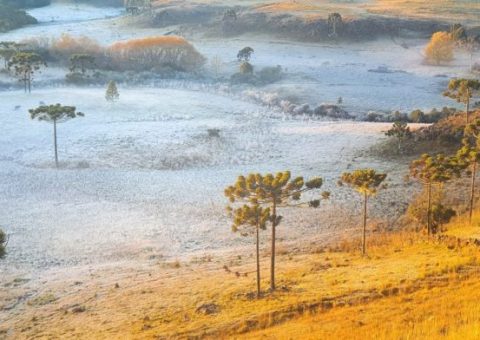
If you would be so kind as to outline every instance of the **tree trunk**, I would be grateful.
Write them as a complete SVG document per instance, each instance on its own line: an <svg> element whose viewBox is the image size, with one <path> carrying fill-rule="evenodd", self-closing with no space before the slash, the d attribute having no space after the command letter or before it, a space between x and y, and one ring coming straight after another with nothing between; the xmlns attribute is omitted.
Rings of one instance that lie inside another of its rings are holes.
<svg viewBox="0 0 480 340"><path fill-rule="evenodd" d="M469 223L471 226L472 222L473 211L475 192L475 183L476 177L477 163L475 160L472 165L471 185L471 192L469 206Z"/></svg>
<svg viewBox="0 0 480 340"><path fill-rule="evenodd" d="M471 92L467 91L467 95L468 97L466 103L466 124L469 124L469 116L470 100L470 93Z"/></svg>
<svg viewBox="0 0 480 340"><path fill-rule="evenodd" d="M368 197L367 193L364 193L364 200L363 219L363 230L362 249L362 255L365 255L366 253L366 235L367 217L367 205Z"/></svg>
<svg viewBox="0 0 480 340"><path fill-rule="evenodd" d="M427 233L429 237L431 233L431 199L432 201L431 194L432 184L430 183L428 183L427 189L428 193L428 197L427 214Z"/></svg>
<svg viewBox="0 0 480 340"><path fill-rule="evenodd" d="M57 142L57 127L56 120L53 120L54 132L54 146L55 160L55 164L58 169L58 159Z"/></svg>
<svg viewBox="0 0 480 340"><path fill-rule="evenodd" d="M257 275L257 298L260 298L260 272L259 253L259 227L257 223L256 230L256 257Z"/></svg>
<svg viewBox="0 0 480 340"><path fill-rule="evenodd" d="M276 230L276 222L277 218L276 213L276 197L273 197L272 217L273 219L272 225L272 229L271 252L271 268L270 287L271 291L275 291L275 252Z"/></svg>

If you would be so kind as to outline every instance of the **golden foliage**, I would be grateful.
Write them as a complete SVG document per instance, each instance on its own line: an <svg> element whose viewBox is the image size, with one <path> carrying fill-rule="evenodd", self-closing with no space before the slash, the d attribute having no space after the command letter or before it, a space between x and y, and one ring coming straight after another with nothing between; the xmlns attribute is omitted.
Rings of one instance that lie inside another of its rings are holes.
<svg viewBox="0 0 480 340"><path fill-rule="evenodd" d="M103 47L96 41L90 38L85 36L80 36L76 37L64 33L58 38L52 40L51 46L51 50L54 54L62 56L69 56L73 54L84 54L97 55L103 53L104 51Z"/></svg>
<svg viewBox="0 0 480 340"><path fill-rule="evenodd" d="M450 33L444 32L437 32L433 34L429 43L425 49L425 61L429 64L438 65L450 62L454 59L454 42L452 38Z"/></svg>
<svg viewBox="0 0 480 340"><path fill-rule="evenodd" d="M153 69L165 67L170 67L179 70L192 71L203 65L205 61L204 57L184 38L176 36L153 36L114 43L108 49L108 54L117 65L125 69L143 69L148 68Z"/></svg>

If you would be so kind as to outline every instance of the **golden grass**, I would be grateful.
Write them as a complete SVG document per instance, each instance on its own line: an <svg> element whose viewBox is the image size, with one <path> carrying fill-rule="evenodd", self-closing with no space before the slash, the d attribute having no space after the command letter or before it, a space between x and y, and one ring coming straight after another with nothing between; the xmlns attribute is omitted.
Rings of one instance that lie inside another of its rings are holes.
<svg viewBox="0 0 480 340"><path fill-rule="evenodd" d="M406 233L394 234L379 234L369 238L367 258L361 256L356 242L343 242L327 251L319 248L311 253L281 255L278 260L278 291L259 300L253 298L255 284L253 275L238 277L223 270L224 264L233 272L250 272L254 270L253 257L209 257L209 261L182 262L180 267L163 262L141 268L107 268L88 274L81 284L60 281L43 286L0 326L0 332L10 329L15 339L34 337L44 338L73 337L103 339L123 337L129 339L158 337L217 336L233 336L285 323L285 327L296 327L291 319L297 319L309 313L319 313L317 317L339 313L346 308L341 306L352 304L356 310L370 301L382 301L391 295L402 295L420 290L425 286L435 287L439 284L449 284L458 277L461 268L476 268L479 259L476 247L450 247L438 242L427 242L421 235ZM215 304L220 311L211 315L200 314L196 309L203 304ZM56 296L42 304L27 303L47 294ZM262 266L264 278L268 276L268 256L263 256ZM284 331L273 327L271 335ZM262 286L266 291L269 280L263 280ZM389 304L392 311L397 311L397 305ZM14 297L17 291L12 288L10 292ZM330 323L336 324L333 316Z"/></svg>
<svg viewBox="0 0 480 340"><path fill-rule="evenodd" d="M423 19L432 19L450 22L459 22L467 24L478 25L480 21L480 2L473 0L432 0L428 1L420 0L375 0L365 7L371 13L385 15L389 16L408 17Z"/></svg>

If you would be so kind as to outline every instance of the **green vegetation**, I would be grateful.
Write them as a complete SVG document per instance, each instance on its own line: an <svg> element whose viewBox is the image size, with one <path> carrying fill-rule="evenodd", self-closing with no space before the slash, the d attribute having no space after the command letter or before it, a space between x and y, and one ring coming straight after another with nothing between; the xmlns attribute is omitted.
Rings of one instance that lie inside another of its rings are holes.
<svg viewBox="0 0 480 340"><path fill-rule="evenodd" d="M63 106L59 104L53 105L44 105L37 107L39 108L29 110L30 115L32 119L36 119L39 121L43 121L48 122L53 124L54 146L55 164L58 169L59 162L58 162L57 139L57 123L61 123L78 117L82 117L85 115L81 112L77 112L75 106Z"/></svg>
<svg viewBox="0 0 480 340"><path fill-rule="evenodd" d="M4 231L1 228L0 231L0 259L2 259L6 254L6 247L8 242L8 238Z"/></svg>
<svg viewBox="0 0 480 340"><path fill-rule="evenodd" d="M406 122L405 122L398 121L393 124L392 128L388 130L385 134L387 136L396 138L398 142L398 153L402 153L403 146L405 141L410 138L412 137L412 133Z"/></svg>

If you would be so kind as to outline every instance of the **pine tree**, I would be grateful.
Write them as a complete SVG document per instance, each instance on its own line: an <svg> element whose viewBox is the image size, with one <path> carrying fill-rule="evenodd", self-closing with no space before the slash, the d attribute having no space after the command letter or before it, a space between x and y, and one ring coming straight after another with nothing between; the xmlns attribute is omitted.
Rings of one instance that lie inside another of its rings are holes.
<svg viewBox="0 0 480 340"><path fill-rule="evenodd" d="M449 83L447 92L446 90L443 95L450 98L455 99L457 102L465 104L466 124L470 123L469 122L469 116L470 104L472 97L480 95L480 81L473 79L452 79Z"/></svg>
<svg viewBox="0 0 480 340"><path fill-rule="evenodd" d="M105 96L106 100L113 103L114 102L119 99L119 95L116 83L112 80L108 84Z"/></svg>
<svg viewBox="0 0 480 340"><path fill-rule="evenodd" d="M323 179L318 176L306 182L303 177L297 177L291 180L291 173L287 171L272 174L249 174L247 177L239 176L235 184L225 189L225 196L229 199L231 203L240 202L252 205L259 205L269 207L270 211L272 228L271 245L271 268L270 277L271 291L275 290L275 268L276 228L282 220L282 216L278 214L278 209L282 207L288 207L306 205L310 207L317 208L322 200L329 199L330 192L323 192L319 198L303 202L300 201L303 193L315 190L320 189L323 184Z"/></svg>
<svg viewBox="0 0 480 340"><path fill-rule="evenodd" d="M54 144L55 164L58 169L58 162L57 139L57 123L61 123L78 117L82 117L85 115L81 112L77 112L75 106L63 106L59 104L53 105L44 105L37 107L39 108L29 110L30 115L32 119L36 119L39 121L45 121L53 124Z"/></svg>
<svg viewBox="0 0 480 340"><path fill-rule="evenodd" d="M255 233L256 255L257 291L257 298L259 298L261 293L260 282L260 253L259 249L260 243L259 236L260 230L265 230L267 223L271 220L270 209L268 208L264 208L257 203L253 203L249 205L245 204L241 207L235 208L231 206L227 206L227 210L233 219L232 232L240 232L244 236L248 236Z"/></svg>
<svg viewBox="0 0 480 340"><path fill-rule="evenodd" d="M435 156L431 156L428 154L423 154L420 159L413 161L410 166L410 175L422 184L423 184L427 192L427 209L426 213L427 219L427 233L429 236L432 232L432 187L435 185L440 185L449 181L455 176L459 176L461 168L457 158L447 157L442 154L439 154Z"/></svg>
<svg viewBox="0 0 480 340"><path fill-rule="evenodd" d="M387 175L383 173L378 173L373 169L359 169L361 170L356 170L350 173L344 173L338 183L340 186L347 185L351 187L358 192L363 195L364 199L363 212L363 226L362 249L362 254L365 255L366 251L366 236L367 214L367 208L368 198L377 194L378 189L380 188L385 179L386 179Z"/></svg>

